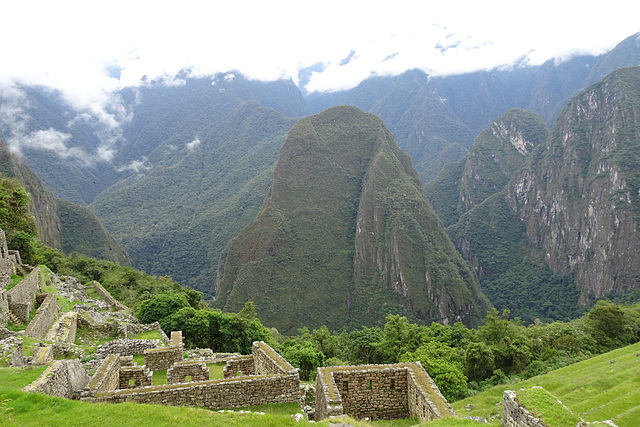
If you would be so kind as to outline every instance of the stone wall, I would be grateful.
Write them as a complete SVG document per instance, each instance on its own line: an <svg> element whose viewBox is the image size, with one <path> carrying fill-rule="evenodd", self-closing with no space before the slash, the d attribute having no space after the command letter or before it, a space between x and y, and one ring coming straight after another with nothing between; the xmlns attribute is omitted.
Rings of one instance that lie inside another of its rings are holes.
<svg viewBox="0 0 640 427"><path fill-rule="evenodd" d="M161 385L136 389L97 393L92 401L118 403L129 401L141 403L180 406L195 406L213 409L235 408L268 404L291 402L298 402L300 397L298 373L291 375L274 375L254 377L240 377L228 379L221 379L191 383Z"/></svg>
<svg viewBox="0 0 640 427"><path fill-rule="evenodd" d="M40 269L36 268L19 282L18 284L8 291L8 300L10 310L24 322L29 322L28 314L32 310L36 295L41 289L41 278Z"/></svg>
<svg viewBox="0 0 640 427"><path fill-rule="evenodd" d="M147 386L151 386L153 381L153 373L143 366L128 365L130 366L121 366L119 373L119 385L118 389L127 389Z"/></svg>
<svg viewBox="0 0 640 427"><path fill-rule="evenodd" d="M49 293L38 309L34 317L26 329L25 334L26 336L39 339L44 338L53 322L57 319L59 307L57 302L55 293Z"/></svg>
<svg viewBox="0 0 640 427"><path fill-rule="evenodd" d="M77 396L78 392L83 389L88 384L90 379L84 370L81 364L78 360L66 360L62 361L56 361L44 371L42 375L32 383L24 388L23 391L28 392L37 392L71 399Z"/></svg>
<svg viewBox="0 0 640 427"><path fill-rule="evenodd" d="M392 369L388 368L383 370L369 370L334 372L334 380L342 398L343 412L357 419L361 419L367 417L373 420L382 419L392 419L409 418L407 384L407 369Z"/></svg>
<svg viewBox="0 0 640 427"><path fill-rule="evenodd" d="M235 377L240 375L242 376L255 375L254 363L254 359L253 355L245 355L243 356L237 356L232 359L228 360L223 368L223 372L224 378L230 378Z"/></svg>
<svg viewBox="0 0 640 427"><path fill-rule="evenodd" d="M505 390L503 394L502 426L511 427L545 427L545 424L540 421L539 419L532 416L529 411L520 405L517 400L517 394L513 391L509 390Z"/></svg>
<svg viewBox="0 0 640 427"><path fill-rule="evenodd" d="M50 341L54 341L61 344L74 344L77 331L78 316L76 311L69 311L61 316L52 326L47 333L45 340Z"/></svg>
<svg viewBox="0 0 640 427"><path fill-rule="evenodd" d="M205 381L209 380L210 371L204 362L195 362L187 361L185 362L180 362L175 364L167 370L167 383L170 384L187 382L187 376L191 378L188 381Z"/></svg>
<svg viewBox="0 0 640 427"><path fill-rule="evenodd" d="M171 367L174 363L182 361L184 355L182 346L175 347L170 347L150 349L144 351L144 358L146 367L152 371L159 371L166 370Z"/></svg>
<svg viewBox="0 0 640 427"><path fill-rule="evenodd" d="M297 373L298 369L294 367L268 345L266 343L257 341L252 344L252 354L254 362L254 367L255 375L284 374L290 374Z"/></svg>
<svg viewBox="0 0 640 427"><path fill-rule="evenodd" d="M118 355L114 354L111 354L106 357L89 382L85 390L89 396L93 396L95 393L103 391L109 391L116 390L119 386L119 382L120 360Z"/></svg>
<svg viewBox="0 0 640 427"><path fill-rule="evenodd" d="M127 323L125 326L125 338L130 339L134 336L141 333L156 330L160 333L162 339L166 345L169 345L169 339L160 326L158 322L150 324Z"/></svg>
<svg viewBox="0 0 640 427"><path fill-rule="evenodd" d="M14 272L14 265L9 253L7 246L6 237L4 231L0 229L0 290L10 284L11 280L11 276Z"/></svg>
<svg viewBox="0 0 640 427"><path fill-rule="evenodd" d="M158 340L137 340L120 339L108 342L97 347L95 354L98 359L101 359L110 354L117 354L121 356L130 356L143 354L146 350L158 348Z"/></svg>
<svg viewBox="0 0 640 427"><path fill-rule="evenodd" d="M9 311L8 298L7 291L3 289L0 289L0 327L6 327L8 323L9 317Z"/></svg>
<svg viewBox="0 0 640 427"><path fill-rule="evenodd" d="M117 310L127 310L128 308L113 298L107 290L103 287L96 281L92 282L97 293L108 305L113 307Z"/></svg>
<svg viewBox="0 0 640 427"><path fill-rule="evenodd" d="M373 365L319 368L316 380L316 407L315 412L316 420L321 420L328 417L346 414L355 418L388 419L407 418L414 415L422 421L430 420L456 414L419 363L415 362L389 365Z"/></svg>

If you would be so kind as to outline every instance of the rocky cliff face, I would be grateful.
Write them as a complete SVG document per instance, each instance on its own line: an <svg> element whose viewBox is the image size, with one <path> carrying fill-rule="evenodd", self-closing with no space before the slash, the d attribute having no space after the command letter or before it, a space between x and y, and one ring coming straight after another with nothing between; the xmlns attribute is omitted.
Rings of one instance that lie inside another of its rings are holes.
<svg viewBox="0 0 640 427"><path fill-rule="evenodd" d="M595 299L624 292L639 286L640 262L638 224L640 199L640 67L619 69L574 97L559 117L546 146L532 157L531 165L514 179L506 196L509 203L523 222L533 251L539 250L551 269L558 274L572 277L580 290L580 303L585 304Z"/></svg>
<svg viewBox="0 0 640 427"><path fill-rule="evenodd" d="M467 155L456 164L448 164L435 180L425 184L425 191L428 199L446 226L455 224L465 212L480 204L490 196L501 191L515 175L531 151L546 140L549 130L540 116L533 112L521 109L511 109L499 118L477 136Z"/></svg>
<svg viewBox="0 0 640 427"><path fill-rule="evenodd" d="M512 313L530 322L537 318L548 320L580 315L580 308L599 298L621 296L631 291L638 292L640 272L638 221L640 212L640 67L620 69L575 96L563 111L546 139L542 128L535 132L537 142L529 154L522 155L528 145L524 143L536 120L514 121L508 126L502 118L479 135L465 160L444 170L435 181L426 187L428 196L448 227L448 233L479 276L483 290L497 308L511 308Z"/></svg>
<svg viewBox="0 0 640 427"><path fill-rule="evenodd" d="M281 150L275 171L273 184L257 219L243 230L231 244L222 279L219 284L217 304L227 310L235 310L248 300L255 301L261 321L284 332L301 326L316 327L325 324L333 329L383 323L387 313L400 313L419 321L429 321L477 323L489 306L468 264L459 256L423 194L420 180L408 156L399 149L393 137L378 117L365 113L354 107L340 106L300 120L292 128Z"/></svg>

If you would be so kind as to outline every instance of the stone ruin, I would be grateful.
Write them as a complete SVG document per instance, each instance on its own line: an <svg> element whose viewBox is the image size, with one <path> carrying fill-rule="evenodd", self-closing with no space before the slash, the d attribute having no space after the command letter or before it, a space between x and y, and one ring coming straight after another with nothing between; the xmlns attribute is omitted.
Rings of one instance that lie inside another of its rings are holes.
<svg viewBox="0 0 640 427"><path fill-rule="evenodd" d="M253 342L251 355L215 354L209 349L184 350L181 332L175 330L169 340L158 324L142 325L97 282L93 286L102 299L94 301L88 297L84 288L75 278L53 276L47 284L55 286L57 293L75 303L74 310L62 315L54 293L43 293L44 280L40 268L35 268L9 291L5 289L20 262L19 254L7 251L4 234L0 229L0 349L12 366L49 365L43 374L23 390L88 401L117 403L128 401L180 406L198 406L214 409L222 409L302 401L298 371L268 345L262 342ZM417 363L318 368L316 384L315 415L316 420L346 414L357 418L386 419L417 417L422 421L455 414L424 369ZM54 356L72 354L80 358L84 356L82 348L74 344L77 328L87 326L98 333L115 335L116 339L97 347L94 360L83 365L79 360L54 360ZM29 358L23 355L21 334L48 341L52 345L38 344ZM205 363L226 362L223 379L209 380L209 370ZM149 330L158 330L162 340L129 339L135 335ZM17 333L4 329L8 321L29 323L25 332ZM167 385L152 386L153 371L167 371ZM145 366L134 365L132 356L144 354ZM39 308L30 322L29 314L39 302ZM90 377L84 367L96 372ZM23 265L21 273L28 271ZM191 357L185 361L184 354Z"/></svg>
<svg viewBox="0 0 640 427"><path fill-rule="evenodd" d="M145 366L133 366L131 357L121 357L116 354L111 354L106 357L91 379L72 393L74 398L91 402L101 402L118 403L125 401L178 406L198 406L213 409L233 408L287 402L300 402L300 387L298 370L293 367L268 345L262 342L254 342L252 348L253 371L255 375L245 375L229 378L209 380L209 370L203 361L174 361L167 371L168 385L151 386L152 370L146 365L149 356L156 361L161 358L155 350L145 350ZM54 390L62 389L67 393L68 387L49 385L45 374L25 389L31 391ZM173 332L170 349L182 349L181 332ZM59 375L65 385L67 381L63 375Z"/></svg>
<svg viewBox="0 0 640 427"><path fill-rule="evenodd" d="M315 419L320 420L335 416L348 415L357 419L368 418L373 420L382 419L395 419L415 417L422 421L456 415L433 381L418 362L381 365L342 366L318 368L316 380L316 396Z"/></svg>

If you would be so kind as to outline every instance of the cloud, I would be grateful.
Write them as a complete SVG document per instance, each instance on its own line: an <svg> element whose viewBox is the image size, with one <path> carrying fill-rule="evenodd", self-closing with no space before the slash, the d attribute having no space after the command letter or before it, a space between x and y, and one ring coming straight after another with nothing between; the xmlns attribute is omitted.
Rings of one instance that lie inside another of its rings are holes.
<svg viewBox="0 0 640 427"><path fill-rule="evenodd" d="M197 136L194 140L189 143L186 144L186 147L190 150L194 149L196 146L200 145L201 142Z"/></svg>
<svg viewBox="0 0 640 427"><path fill-rule="evenodd" d="M114 106L119 103L114 94L123 87L136 87L154 80L169 85L183 84L184 80L174 78L182 70L188 69L195 78L238 70L249 79L272 80L291 77L297 84L299 71L319 63L326 65L323 71L316 71L309 81L308 90L328 91L350 88L369 76L398 74L408 69L418 68L435 75L458 73L507 65L526 57L527 63L536 64L551 58L589 52L602 52L640 29L635 14L619 12L629 9L628 0L610 0L605 8L588 8L578 1L539 0L536 4L499 0L481 2L463 0L425 4L419 1L397 0L392 6L378 7L366 1L327 0L321 5L293 0L217 2L183 0L179 8L144 0L133 2L121 0L83 2L62 1L4 2L0 8L1 15L13 17L3 22L3 34L11 34L11 42L1 44L0 86L11 82L57 88L76 111L92 114L105 126L116 127L128 115Z"/></svg>
<svg viewBox="0 0 640 427"><path fill-rule="evenodd" d="M68 143L71 138L70 134L61 132L52 128L44 130L39 130L25 134L13 137L9 139L9 145L11 150L19 154L26 148L39 150L52 151L62 159L73 158L81 160L86 163L91 163L91 157L84 151L76 147L69 147Z"/></svg>
<svg viewBox="0 0 640 427"><path fill-rule="evenodd" d="M68 133L51 127L47 129L34 129L35 120L33 120L29 112L30 104L27 97L22 90L14 85L9 86L0 86L0 134L5 136L7 146L15 153L21 156L24 149L41 150L53 152L62 159L72 159L77 160L86 165L90 165L96 162L110 162L115 152L112 145L121 137L119 125L105 126L98 115L85 112L77 114L67 122ZM90 153L78 147L73 146L72 128L80 121L93 122L97 120L100 124L96 133L101 136L102 142L96 149L95 153Z"/></svg>
<svg viewBox="0 0 640 427"><path fill-rule="evenodd" d="M147 159L143 156L141 160L135 160L123 166L116 169L118 172L129 171L137 172L142 171L147 171L151 170L151 167L145 165Z"/></svg>

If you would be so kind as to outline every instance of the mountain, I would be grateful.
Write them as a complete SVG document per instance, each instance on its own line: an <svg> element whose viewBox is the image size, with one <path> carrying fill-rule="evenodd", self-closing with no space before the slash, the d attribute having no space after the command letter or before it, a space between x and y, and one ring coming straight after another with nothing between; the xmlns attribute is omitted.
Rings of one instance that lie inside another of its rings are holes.
<svg viewBox="0 0 640 427"><path fill-rule="evenodd" d="M521 109L511 109L495 121L491 126L480 133L475 139L466 156L458 162L447 164L435 179L425 185L425 194L445 226L456 223L464 213L505 187L532 150L546 140L549 130L540 116L533 112Z"/></svg>
<svg viewBox="0 0 640 427"><path fill-rule="evenodd" d="M540 138L523 160L500 174L497 164L479 161L472 154L485 146L484 158L503 158L498 147L486 144L504 117L478 136L466 160L446 168L427 188L430 199L449 226L447 230L457 247L472 264L480 279L483 291L498 308L510 308L512 313L528 321L575 317L583 307L600 298L623 297L637 300L640 260L636 250L639 240L637 223L640 211L640 158L637 154L640 147L640 67L618 69L599 82L575 95L559 116L547 139ZM491 164L494 175L509 180L505 185L488 186L486 164ZM513 124L525 134L523 125L537 124L535 135L544 136L539 120L529 113L529 121ZM503 146L511 145L504 139Z"/></svg>
<svg viewBox="0 0 640 427"><path fill-rule="evenodd" d="M185 147L163 166L158 166L141 177L124 181L121 186L103 194L92 203L91 207L129 252L139 268L152 275L169 275L180 283L201 291L209 298L214 295L220 260L223 256L227 243L247 224L255 218L269 187L278 151L294 121L254 101L247 101L230 110L209 118L198 134L198 143Z"/></svg>
<svg viewBox="0 0 640 427"><path fill-rule="evenodd" d="M34 173L0 141L0 174L5 177L16 178L26 190L31 199L29 206L30 211L35 219L40 240L47 245L58 249L67 254L75 252L92 257L117 262L124 266L132 266L132 260L128 255L104 228L96 216L87 208L53 196Z"/></svg>
<svg viewBox="0 0 640 427"><path fill-rule="evenodd" d="M639 64L640 50L635 34L604 55L575 56L564 60L551 60L539 66L529 66L525 62L509 67L452 76L432 76L414 69L397 76L373 76L351 90L329 93L305 93L290 80L263 82L250 80L235 72L197 78L188 69L161 81L142 80L138 87L127 88L111 95L103 112L78 109L60 93L41 87L23 86L0 90L0 138L21 151L21 158L56 196L91 208L105 226L128 251L138 267L157 275L168 275L213 297L227 243L256 215L268 189L279 148L295 119L340 104L350 104L380 116L402 149L408 153L423 183L429 184L446 165L450 171L472 146L475 137L513 107L537 112L550 127L569 99L589 82L619 66ZM441 218L450 226L469 208L452 201L449 217ZM259 119L251 119L256 104L279 114L258 114ZM238 119L239 111L246 111L246 122ZM257 144L254 150L239 139ZM308 81L312 68L300 82ZM456 190L447 197L458 197ZM240 144L245 152L234 149Z"/></svg>
<svg viewBox="0 0 640 427"><path fill-rule="evenodd" d="M640 207L640 67L619 68L599 82L576 95L559 116L552 130L547 146L532 156L530 166L515 177L507 195L507 201L516 208L517 215L524 225L532 248L543 253L550 268L558 274L572 278L580 291L580 303L584 305L596 299L627 292L639 288L640 255L636 249L639 243L638 225Z"/></svg>
<svg viewBox="0 0 640 427"><path fill-rule="evenodd" d="M399 149L393 136L378 117L351 106L339 106L299 120L291 129L280 151L271 186L258 217L239 234L230 245L223 276L219 283L216 302L219 307L232 311L250 299L256 303L258 315L264 323L286 333L304 325L313 328L325 325L332 329L384 323L386 314L401 313L420 321L463 322L476 325L489 306L469 265L460 257L424 196L420 180L408 156Z"/></svg>

